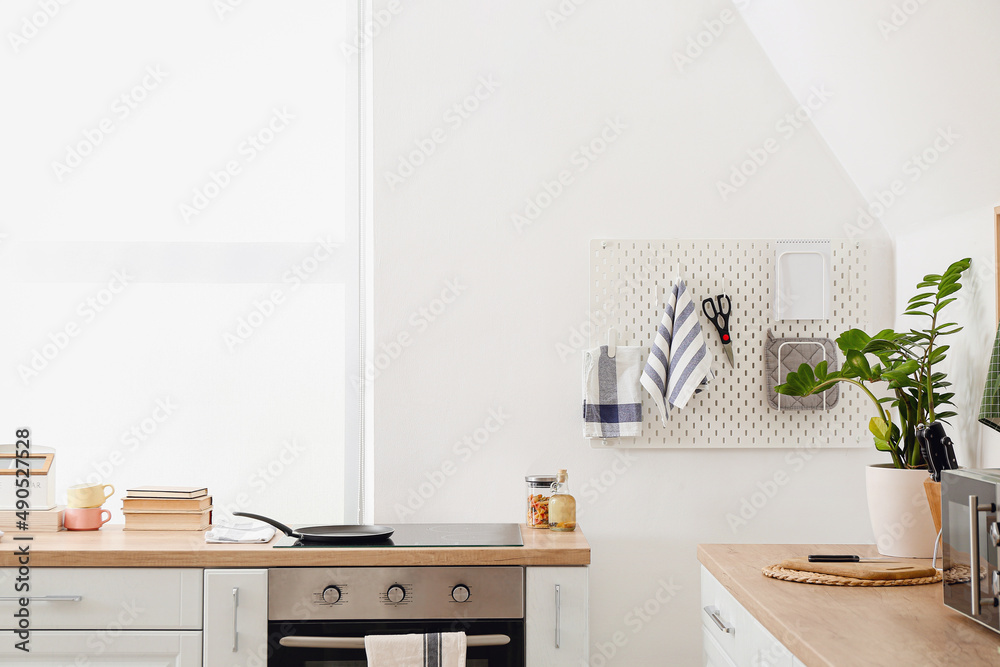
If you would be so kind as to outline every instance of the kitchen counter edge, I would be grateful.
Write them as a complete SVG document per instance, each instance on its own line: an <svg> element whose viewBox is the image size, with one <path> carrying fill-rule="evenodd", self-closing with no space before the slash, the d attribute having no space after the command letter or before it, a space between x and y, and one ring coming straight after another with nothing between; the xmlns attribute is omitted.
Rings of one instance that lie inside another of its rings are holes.
<svg viewBox="0 0 1000 667"><path fill-rule="evenodd" d="M1000 647L1000 635L943 605L940 585L882 587L853 587L814 585L772 579L764 576L760 569L785 559L815 553L845 553L871 557L879 555L874 545L785 544L698 544L697 556L700 562L750 614L807 667L844 667L886 664L931 664L961 666L995 664ZM930 559L914 561L929 566Z"/></svg>
<svg viewBox="0 0 1000 667"><path fill-rule="evenodd" d="M107 525L99 531L62 531L57 533L5 534L0 542L0 567L11 567L23 564L19 549L28 546L28 563L33 567L145 567L254 568L304 566L346 567L359 566L483 566L490 565L535 566L590 565L590 546L579 528L570 534L521 527L523 547L347 547L325 548L273 548L273 543L282 537L280 533L267 544L205 544L202 531L124 531L121 526ZM30 535L31 540L13 540Z"/></svg>

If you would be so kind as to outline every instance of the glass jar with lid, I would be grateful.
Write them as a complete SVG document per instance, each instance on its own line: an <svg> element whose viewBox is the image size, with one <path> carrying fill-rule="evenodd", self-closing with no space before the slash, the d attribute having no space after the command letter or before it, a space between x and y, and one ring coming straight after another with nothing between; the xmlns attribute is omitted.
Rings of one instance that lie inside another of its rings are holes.
<svg viewBox="0 0 1000 667"><path fill-rule="evenodd" d="M531 475L525 477L527 498L526 513L526 522L529 527L534 528L547 529L549 525L549 502L552 492L552 486L556 481L556 475Z"/></svg>

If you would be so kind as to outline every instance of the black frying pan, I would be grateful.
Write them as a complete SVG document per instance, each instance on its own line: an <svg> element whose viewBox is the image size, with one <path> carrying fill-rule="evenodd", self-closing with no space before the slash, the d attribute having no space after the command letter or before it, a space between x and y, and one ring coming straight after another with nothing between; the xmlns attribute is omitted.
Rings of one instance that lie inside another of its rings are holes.
<svg viewBox="0 0 1000 667"><path fill-rule="evenodd" d="M342 525L310 526L302 528L296 531L273 519L256 514L241 512L234 512L233 516L240 516L259 520L269 524L289 536L310 543L347 543L378 542L386 540L393 534L394 529L388 526L376 525Z"/></svg>

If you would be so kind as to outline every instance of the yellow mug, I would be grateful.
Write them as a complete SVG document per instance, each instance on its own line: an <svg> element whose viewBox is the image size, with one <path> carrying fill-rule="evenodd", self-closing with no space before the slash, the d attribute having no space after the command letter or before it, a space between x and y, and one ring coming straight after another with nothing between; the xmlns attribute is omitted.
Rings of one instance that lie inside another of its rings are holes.
<svg viewBox="0 0 1000 667"><path fill-rule="evenodd" d="M92 483L94 484L79 484L69 487L67 493L68 507L73 508L96 508L102 506L104 502L114 494L115 490L113 486L109 484L101 485L103 484ZM105 489L111 490L105 494Z"/></svg>

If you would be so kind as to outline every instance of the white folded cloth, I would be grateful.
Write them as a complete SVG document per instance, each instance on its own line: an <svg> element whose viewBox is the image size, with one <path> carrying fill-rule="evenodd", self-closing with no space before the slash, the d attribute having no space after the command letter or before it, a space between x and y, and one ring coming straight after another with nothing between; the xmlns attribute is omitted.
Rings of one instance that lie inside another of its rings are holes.
<svg viewBox="0 0 1000 667"><path fill-rule="evenodd" d="M583 351L583 435L587 438L637 437L641 435L642 425L642 401L639 380L642 369L643 348L638 346L625 346L617 345L615 357L609 357L607 345Z"/></svg>
<svg viewBox="0 0 1000 667"><path fill-rule="evenodd" d="M365 637L366 654L370 667L466 667L467 640L464 632L456 633L439 633L396 635L370 635Z"/></svg>
<svg viewBox="0 0 1000 667"><path fill-rule="evenodd" d="M711 368L712 358L708 351L703 332L694 303L684 281L679 279L672 285L663 317L658 327L641 379L641 384L652 397L659 411L662 422L666 426L671 408L682 409L694 394L701 392L714 378Z"/></svg>
<svg viewBox="0 0 1000 667"><path fill-rule="evenodd" d="M215 515L212 527L205 534L205 543L265 543L271 540L276 531L274 527L253 519L239 519Z"/></svg>

